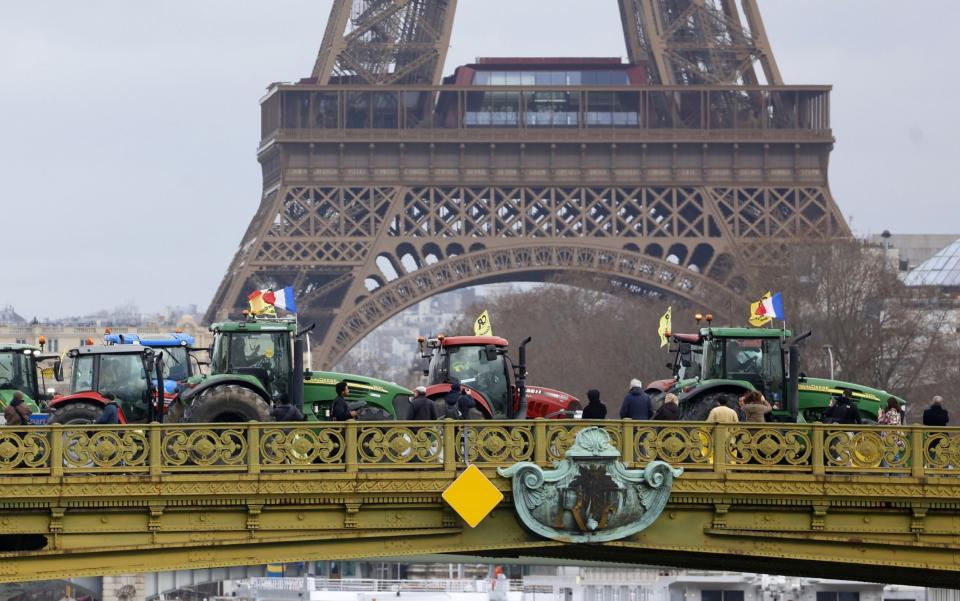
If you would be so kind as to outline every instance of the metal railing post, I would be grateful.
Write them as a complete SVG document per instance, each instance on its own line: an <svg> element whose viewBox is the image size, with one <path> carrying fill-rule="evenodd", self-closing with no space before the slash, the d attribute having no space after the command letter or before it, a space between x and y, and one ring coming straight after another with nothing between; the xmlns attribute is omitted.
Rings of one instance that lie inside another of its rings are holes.
<svg viewBox="0 0 960 601"><path fill-rule="evenodd" d="M259 474L261 469L260 460L260 434L259 423L255 421L250 421L247 425L247 473L253 475Z"/></svg>
<svg viewBox="0 0 960 601"><path fill-rule="evenodd" d="M161 425L156 423L147 425L149 429L149 472L151 476L159 476L162 472L161 468L162 462L162 434Z"/></svg>
<svg viewBox="0 0 960 601"><path fill-rule="evenodd" d="M824 449L825 429L822 424L812 424L812 473L815 475L825 475Z"/></svg>
<svg viewBox="0 0 960 601"><path fill-rule="evenodd" d="M621 427L621 460L625 466L631 466L634 462L634 446L635 426L632 420L626 419L620 421Z"/></svg>
<svg viewBox="0 0 960 601"><path fill-rule="evenodd" d="M536 418L533 423L534 439L534 445L533 454L534 462L539 465L543 465L547 463L547 449L546 420L543 418Z"/></svg>
<svg viewBox="0 0 960 601"><path fill-rule="evenodd" d="M453 420L444 420L442 427L443 437L443 467L444 471L455 471L456 467L456 422Z"/></svg>
<svg viewBox="0 0 960 601"><path fill-rule="evenodd" d="M357 422L353 420L345 422L345 458L346 472L353 473L358 471L358 437L359 431Z"/></svg>
<svg viewBox="0 0 960 601"><path fill-rule="evenodd" d="M911 453L913 459L911 463L911 474L913 477L920 478L925 476L924 438L924 429L914 426L911 431Z"/></svg>
<svg viewBox="0 0 960 601"><path fill-rule="evenodd" d="M713 446L714 468L714 473L725 473L727 470L726 441L728 432L728 425L721 423L717 423L713 433Z"/></svg>
<svg viewBox="0 0 960 601"><path fill-rule="evenodd" d="M51 449L50 460L50 467L51 465L50 475L57 478L62 477L64 472L63 467L64 461L63 446L64 426L61 424L52 424L50 432L50 445Z"/></svg>

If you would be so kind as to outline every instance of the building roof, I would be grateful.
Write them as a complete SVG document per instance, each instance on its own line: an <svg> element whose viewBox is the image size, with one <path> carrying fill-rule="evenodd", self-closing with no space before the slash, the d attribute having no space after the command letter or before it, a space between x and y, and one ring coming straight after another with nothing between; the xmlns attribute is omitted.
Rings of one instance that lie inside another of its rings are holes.
<svg viewBox="0 0 960 601"><path fill-rule="evenodd" d="M903 281L906 285L911 286L960 287L960 239L957 239L906 274Z"/></svg>

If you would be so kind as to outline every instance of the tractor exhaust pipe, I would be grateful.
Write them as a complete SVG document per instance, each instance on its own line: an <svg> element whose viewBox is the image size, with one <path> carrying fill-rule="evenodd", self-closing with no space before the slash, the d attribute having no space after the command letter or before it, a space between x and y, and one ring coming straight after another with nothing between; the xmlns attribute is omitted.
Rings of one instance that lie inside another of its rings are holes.
<svg viewBox="0 0 960 601"><path fill-rule="evenodd" d="M164 399L165 388L163 376L163 353L157 353L154 363L157 385L156 395L157 396L153 411L154 415L150 417L152 422L162 423L164 414L165 404L165 397Z"/></svg>
<svg viewBox="0 0 960 601"><path fill-rule="evenodd" d="M800 358L800 349L798 345L794 344L789 347L788 364L789 373L788 392L789 396L788 400L791 419L792 422L797 422L799 411L799 380Z"/></svg>
<svg viewBox="0 0 960 601"><path fill-rule="evenodd" d="M527 419L527 403L525 382L527 373L526 366L526 345L532 341L532 337L528 336L520 343L518 353L518 362L516 379L519 396L519 406L516 419Z"/></svg>
<svg viewBox="0 0 960 601"><path fill-rule="evenodd" d="M303 359L304 347L304 343L302 338L298 336L294 339L293 348L293 368L290 377L290 381L288 389L290 393L289 397L291 405L303 411L304 375L304 363Z"/></svg>

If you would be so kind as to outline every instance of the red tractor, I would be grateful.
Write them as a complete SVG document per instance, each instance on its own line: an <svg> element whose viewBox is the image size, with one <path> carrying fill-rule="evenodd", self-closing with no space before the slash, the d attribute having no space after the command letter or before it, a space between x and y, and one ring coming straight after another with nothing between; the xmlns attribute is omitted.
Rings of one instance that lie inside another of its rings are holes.
<svg viewBox="0 0 960 601"><path fill-rule="evenodd" d="M50 415L49 422L57 424L85 424L94 422L109 401L104 395L111 393L117 401L119 423L140 423L162 420L162 408L157 402L157 382L163 382L163 366L159 351L138 344L105 346L91 344L70 350L67 355L72 364L70 394L52 399L49 408Z"/></svg>
<svg viewBox="0 0 960 601"><path fill-rule="evenodd" d="M579 400L571 395L553 389L526 385L525 348L532 338L527 338L520 344L518 364L514 365L507 353L509 344L506 339L494 336L457 336L445 337L441 335L428 340L421 337L419 341L421 356L429 361L424 373L428 377L427 396L433 399L441 399L451 390L451 381L459 381L464 391L474 399L475 406L485 419L561 418L575 417L582 407Z"/></svg>

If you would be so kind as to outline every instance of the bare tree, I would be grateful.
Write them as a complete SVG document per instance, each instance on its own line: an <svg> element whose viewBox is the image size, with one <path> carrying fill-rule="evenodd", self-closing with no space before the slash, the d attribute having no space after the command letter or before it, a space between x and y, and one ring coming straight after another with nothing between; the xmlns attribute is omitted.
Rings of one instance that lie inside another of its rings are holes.
<svg viewBox="0 0 960 601"><path fill-rule="evenodd" d="M804 368L813 375L828 375L827 354L818 349L830 344L835 358L837 378L878 388L918 402L912 404L911 418L923 402L928 388L939 380L943 366L940 360L948 350L946 331L947 312L933 305L918 304L916 296L900 281L897 271L883 250L853 239L842 239L823 244L785 247L781 264L757 269L752 279L753 292L757 298L768 290L781 291L786 305L786 319L795 332L811 330L814 334L807 346Z"/></svg>

